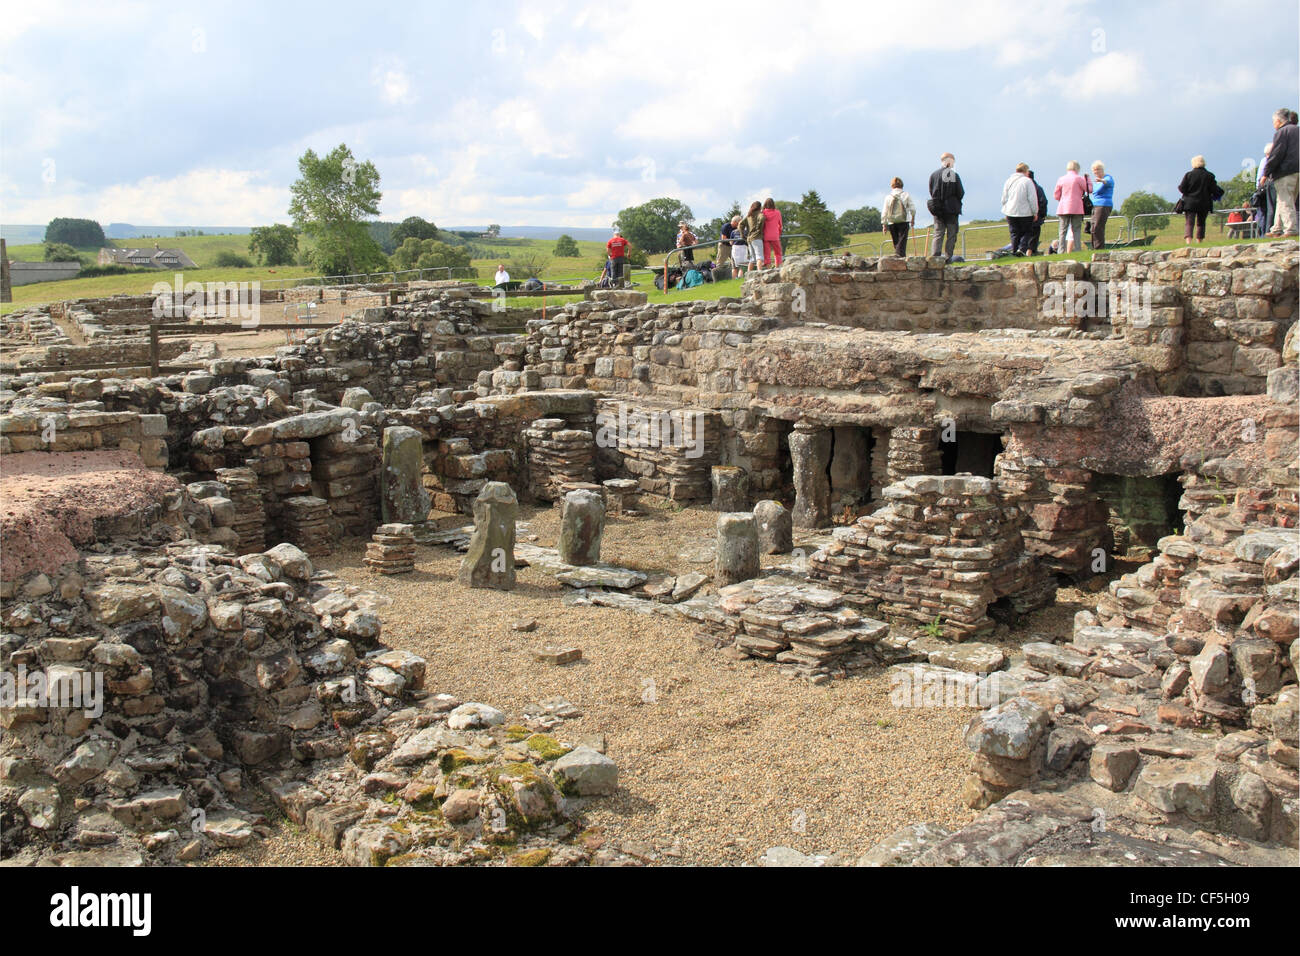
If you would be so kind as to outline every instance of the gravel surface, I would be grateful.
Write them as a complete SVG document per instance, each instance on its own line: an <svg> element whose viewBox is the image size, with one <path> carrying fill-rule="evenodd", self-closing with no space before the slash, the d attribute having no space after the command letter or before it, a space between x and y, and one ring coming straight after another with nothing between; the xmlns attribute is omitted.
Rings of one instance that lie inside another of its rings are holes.
<svg viewBox="0 0 1300 956"><path fill-rule="evenodd" d="M515 592L464 589L453 580L461 557L447 549L419 548L416 572L384 579L361 566L362 548L353 547L317 562L349 582L366 584L394 598L383 612L385 642L422 655L430 661L425 689L494 704L516 718L526 704L557 693L581 707L584 717L565 723L561 736L603 732L622 776L619 794L591 805L587 818L608 840L661 862L732 864L752 862L770 845L788 845L807 852L841 851L855 855L903 824L925 820L956 826L975 816L957 802L968 761L960 738L971 713L959 710L900 711L891 705L884 672L820 687L781 677L772 663L732 660L696 644L691 625L614 609L565 607L559 602L565 588L534 569L521 569ZM679 558L712 540L715 514L691 510L609 520L602 557L647 571L708 568ZM561 668L532 661L528 648L548 642L581 647L584 660ZM558 510L524 508L521 515L539 544L552 546L558 531ZM514 632L512 623L536 619L533 633Z"/></svg>

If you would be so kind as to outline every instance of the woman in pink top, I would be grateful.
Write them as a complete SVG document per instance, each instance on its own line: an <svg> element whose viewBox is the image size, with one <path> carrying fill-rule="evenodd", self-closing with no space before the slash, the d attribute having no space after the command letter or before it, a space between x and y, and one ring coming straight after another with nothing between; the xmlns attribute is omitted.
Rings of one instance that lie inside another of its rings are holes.
<svg viewBox="0 0 1300 956"><path fill-rule="evenodd" d="M780 238L783 224L781 212L776 208L774 200L768 196L763 205L762 214L764 218L763 236L764 254L764 267L769 267L773 254L777 268L782 264L782 250Z"/></svg>
<svg viewBox="0 0 1300 956"><path fill-rule="evenodd" d="M1067 171L1057 182L1054 191L1054 198L1058 200L1058 211L1059 227L1058 250L1065 252L1071 252L1082 247L1081 229L1084 212L1083 196L1090 190L1087 178L1079 174L1079 164L1075 161L1070 161L1067 165Z"/></svg>

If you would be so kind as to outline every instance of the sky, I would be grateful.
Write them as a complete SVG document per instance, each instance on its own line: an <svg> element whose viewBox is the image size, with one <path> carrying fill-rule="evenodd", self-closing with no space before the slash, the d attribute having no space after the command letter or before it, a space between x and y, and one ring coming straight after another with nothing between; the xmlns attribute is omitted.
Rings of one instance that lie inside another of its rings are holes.
<svg viewBox="0 0 1300 956"><path fill-rule="evenodd" d="M144 225L260 225L285 221L298 159L308 148L323 154L343 142L381 173L382 220L422 216L441 225L609 226L621 209L662 195L681 199L701 222L723 213L733 200L790 199L815 188L834 211L881 203L895 174L919 197L941 151L953 151L967 191L965 218L997 217L1002 183L1021 160L1050 188L1069 160L1106 162L1119 199L1140 188L1176 198L1176 184L1195 153L1222 179L1257 161L1272 134L1271 113L1300 101L1300 6L1293 0L1197 0L855 3L787 2L694 7L688 17L669 4L566 3L144 3L131 0L89 4L44 1L8 7L0 40L0 222L41 224L59 215Z"/></svg>

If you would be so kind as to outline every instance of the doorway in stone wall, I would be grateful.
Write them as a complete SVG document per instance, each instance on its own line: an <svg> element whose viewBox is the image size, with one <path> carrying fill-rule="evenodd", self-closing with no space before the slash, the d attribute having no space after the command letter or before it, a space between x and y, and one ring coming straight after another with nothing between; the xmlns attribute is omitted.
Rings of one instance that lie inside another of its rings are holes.
<svg viewBox="0 0 1300 956"><path fill-rule="evenodd" d="M873 474L877 449L876 437L870 428L848 425L831 428L832 445L828 471L832 517L838 523L846 523L855 520L872 500Z"/></svg>
<svg viewBox="0 0 1300 956"><path fill-rule="evenodd" d="M1002 450L1001 434L957 430L953 441L940 441L941 474L948 475L967 473L977 476L993 478L995 459Z"/></svg>
<svg viewBox="0 0 1300 956"><path fill-rule="evenodd" d="M1097 473L1093 485L1094 491L1106 506L1113 544L1110 553L1117 558L1130 557L1142 560L1155 551L1158 540L1183 528L1185 517L1178 506L1183 490L1176 473L1154 476L1122 476Z"/></svg>
<svg viewBox="0 0 1300 956"><path fill-rule="evenodd" d="M794 422L772 418L778 438L777 449L777 468L780 475L776 498L792 508L795 496L794 487L794 473L793 462L788 440L794 429Z"/></svg>

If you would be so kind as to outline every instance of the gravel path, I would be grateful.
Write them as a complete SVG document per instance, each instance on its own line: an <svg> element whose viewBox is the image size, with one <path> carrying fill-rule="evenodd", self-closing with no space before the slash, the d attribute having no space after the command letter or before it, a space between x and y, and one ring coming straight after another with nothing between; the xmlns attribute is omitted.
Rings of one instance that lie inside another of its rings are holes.
<svg viewBox="0 0 1300 956"><path fill-rule="evenodd" d="M353 547L318 562L349 582L366 584L394 598L383 612L385 642L428 658L427 689L491 703L515 718L527 703L558 693L582 708L583 718L565 723L563 734L604 733L622 774L620 793L591 807L587 819L611 841L662 862L733 864L752 862L768 845L788 845L804 851L858 853L905 823L922 820L958 825L974 817L957 802L967 763L960 736L970 714L959 710L900 711L891 705L883 672L818 688L781 677L772 663L734 660L696 645L690 625L613 609L566 607L559 602L565 589L542 572L522 568L514 593L464 589L454 582L460 556L446 549L420 548L415 573L383 579L361 566L362 547ZM708 566L680 559L711 540L715 514L689 510L613 519L606 526L603 558L645 570L690 570ZM528 649L547 642L582 647L583 661L561 668L532 661ZM558 511L523 509L521 516L542 545L553 546L558 529ZM531 619L540 622L532 634L513 631L510 624Z"/></svg>

